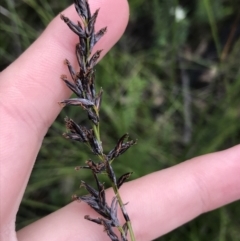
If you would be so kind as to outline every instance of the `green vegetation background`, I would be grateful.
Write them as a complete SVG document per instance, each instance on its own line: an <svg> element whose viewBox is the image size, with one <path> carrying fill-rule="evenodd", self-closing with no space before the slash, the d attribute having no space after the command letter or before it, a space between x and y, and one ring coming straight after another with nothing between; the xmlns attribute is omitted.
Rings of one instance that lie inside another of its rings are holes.
<svg viewBox="0 0 240 241"><path fill-rule="evenodd" d="M122 134L129 132L132 138L138 138L138 144L130 149L123 157L116 161L115 168L118 174L134 170L133 178L137 178L148 173L172 166L192 157L227 148L239 143L240 118L240 73L239 69L240 45L240 3L236 0L219 0L215 1L205 0L161 0L130 0L131 15L129 25L124 36L97 67L97 85L103 87L104 91L101 126L102 138L107 149L111 149ZM67 115L79 122L84 121L85 117L82 111L75 108L66 108L61 113L47 134L38 157L17 217L17 225L18 229L71 202L71 194L83 192L78 188L81 179L86 180L90 179L87 171L74 172L74 166L81 165L90 157L83 145L66 141L61 135L65 130L63 119ZM4 0L0 4L0 66L2 70L16 58L36 39L51 20L56 15L72 2L68 0L56 1L38 0ZM177 240L194 241L238 241L240 236L240 206L238 202L201 216L157 240L173 241Z"/></svg>

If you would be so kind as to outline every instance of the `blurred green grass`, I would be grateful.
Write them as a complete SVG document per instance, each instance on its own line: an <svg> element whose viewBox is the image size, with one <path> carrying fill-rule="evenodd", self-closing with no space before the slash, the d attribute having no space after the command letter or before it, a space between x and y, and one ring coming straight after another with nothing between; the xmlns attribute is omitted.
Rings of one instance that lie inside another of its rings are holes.
<svg viewBox="0 0 240 241"><path fill-rule="evenodd" d="M101 117L102 140L107 148L111 149L116 141L122 134L129 132L132 138L138 138L138 144L116 161L115 167L117 174L134 170L133 178L174 165L192 157L227 148L239 143L240 117L240 82L239 61L240 53L239 2L235 0L200 1L154 0L150 1L130 0L131 13L129 25L124 36L97 67L97 79L98 87L102 86L104 90ZM66 141L61 135L65 129L63 121L66 114L78 122L84 121L84 117L79 115L75 108L65 108L49 130L38 157L17 217L17 225L18 229L40 218L70 202L72 193L82 193L78 188L81 179L90 180L88 172L75 172L74 167L81 164L90 157L88 151L82 146ZM55 15L71 3L70 1L4 0L0 5L0 68L2 69L13 61L35 40ZM206 240L235 241L239 240L240 207L238 202L204 215L168 234L158 239L171 241L180 240L202 241Z"/></svg>

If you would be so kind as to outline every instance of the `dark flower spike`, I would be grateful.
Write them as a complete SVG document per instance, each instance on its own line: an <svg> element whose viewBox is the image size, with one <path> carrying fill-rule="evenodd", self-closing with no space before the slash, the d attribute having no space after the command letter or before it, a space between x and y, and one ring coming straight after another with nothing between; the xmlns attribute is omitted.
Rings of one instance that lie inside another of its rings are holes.
<svg viewBox="0 0 240 241"><path fill-rule="evenodd" d="M96 198L99 196L99 192L85 182L83 181L81 181L81 183L80 187L82 187L86 188L86 189L90 194Z"/></svg>
<svg viewBox="0 0 240 241"><path fill-rule="evenodd" d="M67 105L80 106L84 109L87 109L89 107L94 106L94 103L89 100L81 98L70 98L72 99L68 99L60 102L60 103L63 107Z"/></svg>
<svg viewBox="0 0 240 241"><path fill-rule="evenodd" d="M85 60L85 56L87 58L89 54L88 53L88 48L87 50L88 45L87 44L87 40L84 38L79 38L79 44L81 47L82 54ZM86 72L85 68L84 71L85 72Z"/></svg>
<svg viewBox="0 0 240 241"><path fill-rule="evenodd" d="M82 72L86 72L85 57L84 58L85 54L85 42L82 41L81 44L77 44L76 47L76 55L78 63L80 67L80 71Z"/></svg>
<svg viewBox="0 0 240 241"><path fill-rule="evenodd" d="M61 78L66 84L70 90L71 89L79 98L82 98L83 96L82 91L75 85L70 82L65 75L62 75Z"/></svg>
<svg viewBox="0 0 240 241"><path fill-rule="evenodd" d="M117 184L118 190L126 180L131 176L133 172L128 172L130 173L123 174L117 181Z"/></svg>
<svg viewBox="0 0 240 241"><path fill-rule="evenodd" d="M86 33L89 37L90 36L94 33L94 28L97 16L98 16L99 9L98 8L89 20L88 25L86 29Z"/></svg>
<svg viewBox="0 0 240 241"><path fill-rule="evenodd" d="M101 220L104 227L104 232L105 230L112 241L119 241L118 237L117 236L113 231L111 227L111 223L109 221L102 219Z"/></svg>
<svg viewBox="0 0 240 241"><path fill-rule="evenodd" d="M101 212L102 213L104 213L104 217L109 218L107 219L111 219L111 212L110 208L106 202L105 191L104 186L103 184L99 182L98 177L96 174L96 173L93 172L93 175L96 181L97 186L98 190L98 197L96 199L99 205ZM100 213L99 210L98 212Z"/></svg>
<svg viewBox="0 0 240 241"><path fill-rule="evenodd" d="M91 130L93 129L89 130L88 134L87 138L88 136L89 143L91 147L94 154L97 155L102 155L103 150L102 147L101 143L97 141L97 139L95 138L93 130Z"/></svg>
<svg viewBox="0 0 240 241"><path fill-rule="evenodd" d="M118 201L116 197L114 197L111 204L111 214L112 226L116 227L119 226L119 221L117 217L117 213Z"/></svg>
<svg viewBox="0 0 240 241"><path fill-rule="evenodd" d="M64 62L66 64L68 68L70 73L73 80L75 81L76 77L76 73L74 69L70 63L66 58Z"/></svg>
<svg viewBox="0 0 240 241"><path fill-rule="evenodd" d="M125 134L119 139L117 144L114 149L109 152L108 156L109 160L111 160L118 156L121 149L123 143L126 138L128 138L129 134L128 136L128 133Z"/></svg>
<svg viewBox="0 0 240 241"><path fill-rule="evenodd" d="M93 171L96 174L101 173L105 171L105 163L101 162L96 163L91 160L87 160L85 163L88 165L86 166L79 166L75 167L75 170L85 169L89 169Z"/></svg>
<svg viewBox="0 0 240 241"><path fill-rule="evenodd" d="M109 152L107 156L108 156L108 160L110 161L122 154L129 149L132 145L137 144L135 143L137 142L132 140L125 143L123 143L125 139L127 139L129 135L127 134L124 135L119 139L117 144L114 149Z"/></svg>
<svg viewBox="0 0 240 241"><path fill-rule="evenodd" d="M84 18L84 20L88 20L91 16L89 5L87 0L74 0L76 10L78 14L81 18Z"/></svg>
<svg viewBox="0 0 240 241"><path fill-rule="evenodd" d="M78 132L79 127L73 120L68 117L65 117L64 122L65 120L66 127L67 129L74 133L78 133L79 131Z"/></svg>
<svg viewBox="0 0 240 241"><path fill-rule="evenodd" d="M77 141L83 142L83 140L80 135L79 135L75 133L63 133L63 136L67 139L69 139Z"/></svg>
<svg viewBox="0 0 240 241"><path fill-rule="evenodd" d="M80 37L82 38L86 37L86 35L81 26L80 24L80 26L75 24L68 18L61 14L60 17L68 26L72 31Z"/></svg>
<svg viewBox="0 0 240 241"><path fill-rule="evenodd" d="M92 100L95 98L95 92L94 81L95 77L94 70L92 68L88 68L88 70L85 74L84 72L84 77L82 81L84 84L86 93L89 95L89 99Z"/></svg>
<svg viewBox="0 0 240 241"><path fill-rule="evenodd" d="M96 54L95 52L92 57L90 59L87 64L87 68L91 68L90 69L94 67L96 65L97 61L99 58L102 51L103 50L98 50L97 52L96 50Z"/></svg>
<svg viewBox="0 0 240 241"><path fill-rule="evenodd" d="M75 80L76 85L82 93L84 92L83 89L82 83L79 77L77 75L76 77L76 82Z"/></svg>
<svg viewBox="0 0 240 241"><path fill-rule="evenodd" d="M103 27L105 28L100 29L94 36L91 40L91 47L93 47L101 38L107 31L107 27Z"/></svg>
<svg viewBox="0 0 240 241"><path fill-rule="evenodd" d="M88 118L96 125L98 125L99 121L99 117L97 116L96 112L90 109L86 110L88 111Z"/></svg>
<svg viewBox="0 0 240 241"><path fill-rule="evenodd" d="M86 196L78 197L78 200L80 200L84 202L90 206L92 208L98 213L102 216L108 219L110 219L110 211L105 211L110 209L109 208L109 206L108 208L106 204L106 207L103 211L103 208L101 204L100 205L99 200L90 195L84 195Z"/></svg>
<svg viewBox="0 0 240 241"><path fill-rule="evenodd" d="M87 204L97 212L101 215L102 215L102 212L99 206L97 199L90 195L83 195L85 196L78 197L78 199L86 203ZM105 213L104 214L105 216Z"/></svg>
<svg viewBox="0 0 240 241"><path fill-rule="evenodd" d="M100 218L95 219L90 217L89 215L86 215L83 217L87 220L91 221L100 225L102 225L102 222Z"/></svg>
<svg viewBox="0 0 240 241"><path fill-rule="evenodd" d="M67 117L63 120L65 120L66 126L66 128L72 133L66 133L65 135L73 134L77 134L81 137L82 141L82 142L86 142L90 141L88 139L88 134L89 130L86 127L78 125L71 119Z"/></svg>
<svg viewBox="0 0 240 241"><path fill-rule="evenodd" d="M95 103L95 105L98 111L100 111L102 97L103 91L103 89L101 88L97 96L94 101Z"/></svg>
<svg viewBox="0 0 240 241"><path fill-rule="evenodd" d="M87 99L93 103L92 98L93 100L91 93L89 89L90 89L88 84L87 89L86 93L85 91L86 96L86 100Z"/></svg>
<svg viewBox="0 0 240 241"><path fill-rule="evenodd" d="M91 160L87 160L89 161L86 161L87 166L88 164L88 168L89 168L96 174L103 172L105 169L105 163L103 162L96 163Z"/></svg>

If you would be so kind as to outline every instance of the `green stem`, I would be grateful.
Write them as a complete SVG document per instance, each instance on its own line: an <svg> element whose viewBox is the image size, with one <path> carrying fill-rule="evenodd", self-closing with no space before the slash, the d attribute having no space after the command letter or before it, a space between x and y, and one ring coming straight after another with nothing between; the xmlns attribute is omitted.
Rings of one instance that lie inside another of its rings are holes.
<svg viewBox="0 0 240 241"><path fill-rule="evenodd" d="M122 212L125 217L124 212L123 210L125 209L124 204L122 200L119 192L118 189L114 183L112 181L112 186L115 194L118 200L118 202L122 211ZM134 233L132 227L130 220L126 220L126 221L130 235L132 241L136 241Z"/></svg>
<svg viewBox="0 0 240 241"><path fill-rule="evenodd" d="M96 137L98 142L100 142L100 137L99 130L99 126L98 128L99 124L98 126L94 125L93 124L93 129L95 136Z"/></svg>

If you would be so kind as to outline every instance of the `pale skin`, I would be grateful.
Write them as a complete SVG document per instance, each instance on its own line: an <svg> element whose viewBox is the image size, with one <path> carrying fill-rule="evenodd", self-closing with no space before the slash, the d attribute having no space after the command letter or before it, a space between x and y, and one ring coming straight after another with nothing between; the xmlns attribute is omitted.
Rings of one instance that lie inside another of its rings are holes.
<svg viewBox="0 0 240 241"><path fill-rule="evenodd" d="M66 58L76 64L74 53L74 48L77 38L57 16L49 25L42 35L19 58L0 74L0 101L1 105L0 122L0 134L1 138L0 149L1 156L0 166L0 240L9 241L80 241L108 240L101 226L82 219L85 214L93 216L98 216L83 203L73 202L48 216L24 228L16 233L15 228L15 222L16 214L44 136L61 109L56 102L67 98L71 94L59 77L62 73L67 73L67 69L62 62ZM151 240L164 234L204 213L240 199L240 146L238 145L227 150L197 157L170 168L159 171L127 183L121 189L121 194L124 200L129 203L126 207L132 222L137 241ZM97 45L97 49L104 49L103 56L116 43L123 33L128 22L129 10L126 0L89 0L92 11L101 7L96 28L108 26L108 32ZM74 20L78 18L72 5L62 13ZM110 201L112 192L107 191Z"/></svg>

